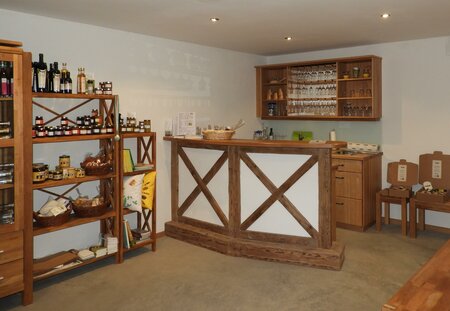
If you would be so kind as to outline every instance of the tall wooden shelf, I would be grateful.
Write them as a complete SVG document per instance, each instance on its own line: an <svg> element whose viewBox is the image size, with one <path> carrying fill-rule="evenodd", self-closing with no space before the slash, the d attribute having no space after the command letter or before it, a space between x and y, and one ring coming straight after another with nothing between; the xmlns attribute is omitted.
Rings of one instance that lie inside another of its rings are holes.
<svg viewBox="0 0 450 311"><path fill-rule="evenodd" d="M256 66L256 117L267 120L314 120L377 121L382 117L381 100L381 58L373 55L365 56L319 60L260 66Z"/></svg>
<svg viewBox="0 0 450 311"><path fill-rule="evenodd" d="M115 257L117 263L120 263L120 252L83 262L67 268L40 275L33 275L33 237L40 236L52 232L60 231L90 223L99 222L99 232L104 233L109 233L120 239L120 220L121 214L119 197L121 189L120 178L120 143L115 138L117 131L112 134L47 137L31 138L32 114L33 108L45 110L50 116L46 124L59 122L59 118L78 111L83 112L79 108L93 108L98 109L100 117L109 125L115 125L114 115L117 110L117 96L103 95L68 94L42 93L31 93L31 99L25 104L25 108L29 113L29 118L23 123L27 124L24 135L28 137L25 148L32 151L25 154L24 158L28 166L25 183L26 187L29 191L28 197L33 198L32 191L40 191L51 195L55 198L59 197L68 198L69 193L84 183L95 181L99 183L100 194L109 199L111 205L109 210L100 216L81 218L72 213L68 222L60 225L47 227L39 227L36 223L32 223L32 213L40 207L33 204L33 200L29 200L26 209L29 220L30 240L24 251L28 256L26 262L31 268L24 276L27 290L26 295L28 300L24 303L32 303L33 282L42 279L95 262L104 258ZM31 165L33 161L33 145L48 144L70 144L74 142L89 141L98 141L98 148L104 150L113 160L113 169L111 173L97 176L87 176L79 178L65 179L57 181L46 181L42 183L33 184L31 178ZM53 108L57 106L59 110L67 108L62 113L57 111ZM62 190L55 187L68 186ZM69 122L75 122L69 118ZM70 244L67 249L71 249Z"/></svg>
<svg viewBox="0 0 450 311"><path fill-rule="evenodd" d="M0 62L11 71L13 82L9 96L4 92L0 98L0 122L10 122L10 138L6 138L4 131L0 140L0 164L13 164L13 182L0 185L0 290L0 298L18 292L22 292L24 305L27 301L27 287L23 277L31 270L27 264L29 255L26 251L31 233L31 227L25 207L25 195L28 191L23 182L27 175L28 164L24 158L26 139L26 122L31 114L23 107L30 99L31 94L29 86L31 78L30 74L31 54L23 51L20 47L20 43L0 40ZM10 170L11 168L6 169L2 166L2 170Z"/></svg>
<svg viewBox="0 0 450 311"><path fill-rule="evenodd" d="M156 170L156 132L147 132L145 133L122 133L120 141L120 150L123 150L125 146L125 140L135 140L136 146L136 163L149 164L153 166L151 169L145 170L136 170L132 172L123 172L123 163L121 163L121 168L120 181L122 185L124 177L148 173ZM150 239L139 242L129 248L120 247L119 249L121 261L123 259L124 253L150 245L153 251L156 251L156 182L153 197L153 205L151 210L144 208L142 210L142 214L125 208L121 208L121 219L124 219L125 215L136 214L137 228L151 231ZM123 247L123 232L121 231L121 244ZM121 199L124 194L121 193ZM123 226L119 227L123 230Z"/></svg>

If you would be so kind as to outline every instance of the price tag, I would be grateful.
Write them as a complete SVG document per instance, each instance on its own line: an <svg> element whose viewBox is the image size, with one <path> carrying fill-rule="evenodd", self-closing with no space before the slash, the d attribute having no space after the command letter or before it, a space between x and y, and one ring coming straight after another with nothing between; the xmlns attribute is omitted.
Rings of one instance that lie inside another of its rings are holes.
<svg viewBox="0 0 450 311"><path fill-rule="evenodd" d="M402 165L398 165L397 177L397 181L402 182L406 182L407 178L407 165L400 164Z"/></svg>
<svg viewBox="0 0 450 311"><path fill-rule="evenodd" d="M440 160L433 160L432 163L432 178L439 179L443 178L442 177L442 161Z"/></svg>

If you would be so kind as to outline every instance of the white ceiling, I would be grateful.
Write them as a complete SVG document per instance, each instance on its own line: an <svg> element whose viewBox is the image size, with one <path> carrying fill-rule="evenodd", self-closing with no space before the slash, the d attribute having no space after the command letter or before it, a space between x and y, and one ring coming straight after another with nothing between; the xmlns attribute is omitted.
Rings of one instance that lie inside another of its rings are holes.
<svg viewBox="0 0 450 311"><path fill-rule="evenodd" d="M450 0L78 0L74 1L54 0L0 0L0 8L72 21L187 42L262 55L273 55L406 40L450 35ZM386 11L392 14L390 19L382 20L379 15ZM220 21L214 25L210 21L210 17L219 17ZM287 36L293 36L293 41L283 40Z"/></svg>

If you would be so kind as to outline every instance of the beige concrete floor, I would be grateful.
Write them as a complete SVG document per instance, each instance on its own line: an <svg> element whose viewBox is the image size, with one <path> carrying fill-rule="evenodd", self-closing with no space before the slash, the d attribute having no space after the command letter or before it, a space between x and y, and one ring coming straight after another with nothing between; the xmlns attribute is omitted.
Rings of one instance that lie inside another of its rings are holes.
<svg viewBox="0 0 450 311"><path fill-rule="evenodd" d="M34 303L26 307L21 306L21 298L19 294L0 299L0 310L44 310L49 311L70 310L106 310L111 311L158 310L312 310L316 311L351 310L367 311L378 310L425 261L448 239L448 235L429 232L420 232L416 240L401 236L399 225L384 226L380 234L372 228L363 234L345 230L338 230L338 240L346 245L346 257L342 271L329 271L293 265L230 257L169 238L163 238L158 241L158 250L154 253L147 250L141 250L129 255L123 264L117 265L110 259L42 281L35 283Z"/></svg>

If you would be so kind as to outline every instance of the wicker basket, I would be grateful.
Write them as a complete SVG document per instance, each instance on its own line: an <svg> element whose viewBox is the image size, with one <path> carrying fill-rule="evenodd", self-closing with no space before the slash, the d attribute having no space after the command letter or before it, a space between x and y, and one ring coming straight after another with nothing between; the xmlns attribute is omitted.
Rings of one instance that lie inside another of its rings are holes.
<svg viewBox="0 0 450 311"><path fill-rule="evenodd" d="M111 172L112 171L112 167L111 163L103 163L96 165L87 165L84 163L80 163L80 166L84 169L87 176L94 176L101 175L105 175Z"/></svg>
<svg viewBox="0 0 450 311"><path fill-rule="evenodd" d="M227 140L231 139L235 132L234 130L206 130L202 132L204 139L209 140Z"/></svg>
<svg viewBox="0 0 450 311"><path fill-rule="evenodd" d="M61 225L67 222L69 219L72 209L68 208L66 212L63 213L56 216L40 217L38 212L33 212L33 217L35 220L38 226L42 227L57 226Z"/></svg>
<svg viewBox="0 0 450 311"><path fill-rule="evenodd" d="M93 206L91 204L91 200L87 201L86 200L86 204L76 204L74 200L72 203L72 207L76 215L76 216L84 218L87 217L95 217L103 215L108 209L109 203L109 202L104 203Z"/></svg>

